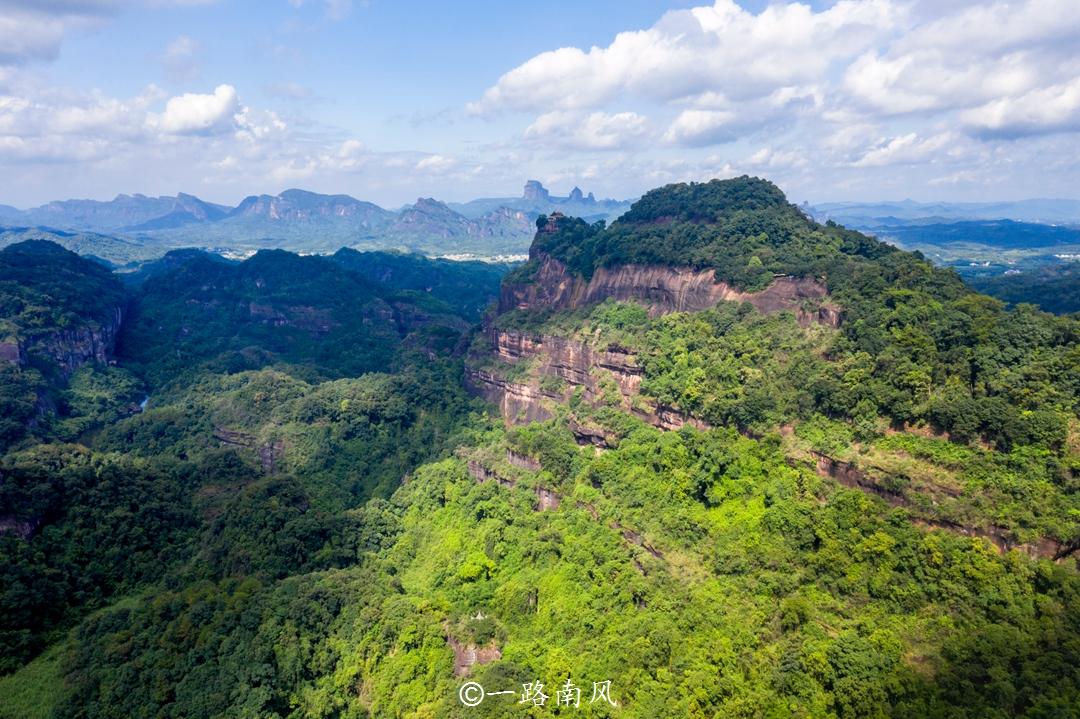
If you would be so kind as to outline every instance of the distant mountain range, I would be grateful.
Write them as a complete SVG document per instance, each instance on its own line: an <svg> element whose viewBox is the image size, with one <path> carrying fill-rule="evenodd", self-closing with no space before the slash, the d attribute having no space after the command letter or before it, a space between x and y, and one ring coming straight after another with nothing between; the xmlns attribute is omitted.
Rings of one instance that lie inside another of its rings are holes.
<svg viewBox="0 0 1080 719"><path fill-rule="evenodd" d="M964 203L945 202L923 203L907 200L895 202L846 202L822 203L805 208L817 220L823 222L831 220L852 228L877 227L908 224L939 224L963 220L1008 220L1045 224L1080 224L1080 200L1062 199L1031 199L1019 201Z"/></svg>
<svg viewBox="0 0 1080 719"><path fill-rule="evenodd" d="M204 201L190 194L156 197L122 194L110 201L63 200L24 210L0 204L0 246L30 239L49 239L79 253L117 266L156 258L175 248L196 247L228 256L247 256L262 248L281 248L303 253L330 254L343 247L365 250L394 250L460 258L505 258L525 255L534 234L536 217L556 211L588 221L613 221L630 208L631 200L598 199L576 187L566 196L555 196L537 180L529 180L518 197L482 198L460 203L444 202L426 196L394 211L344 194L326 195L293 188L276 195L251 195L234 207ZM1013 202L960 203L899 201L822 203L801 208L819 222L831 220L910 249L920 249L937 263L963 268L978 265L998 274L1038 255L1038 265L1075 253L1080 232L1080 200L1033 199Z"/></svg>
<svg viewBox="0 0 1080 719"><path fill-rule="evenodd" d="M248 254L261 248L274 247L309 253L330 253L344 246L360 249L396 249L427 254L486 257L525 254L534 233L536 216L558 210L566 214L611 221L630 208L629 200L599 200L575 187L567 197L554 196L538 181L530 180L520 197L484 198L465 203L445 203L426 197L395 211L345 195L325 195L292 188L278 195L252 195L233 207L207 202L186 193L170 196L120 195L110 201L80 200L55 201L26 211L0 204L0 246L27 239L51 239L75 251L119 264L162 255L171 248L195 246L227 253Z"/></svg>

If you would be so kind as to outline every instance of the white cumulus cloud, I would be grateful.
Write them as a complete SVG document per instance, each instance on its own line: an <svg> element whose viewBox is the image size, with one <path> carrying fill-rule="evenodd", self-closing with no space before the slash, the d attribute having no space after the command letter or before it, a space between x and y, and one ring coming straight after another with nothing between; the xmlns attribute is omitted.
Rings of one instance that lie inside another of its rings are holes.
<svg viewBox="0 0 1080 719"><path fill-rule="evenodd" d="M504 74L470 109L482 113L504 109L575 108L597 108L618 96L631 95L658 101L670 101L718 90L736 100L766 96L776 89L817 80L827 72L834 61L859 55L888 34L904 15L902 7L888 0L843 0L819 13L800 3L776 4L755 15L730 0L716 0L714 5L667 13L650 29L619 33L609 46L584 50L566 47L543 53Z"/></svg>
<svg viewBox="0 0 1080 719"><path fill-rule="evenodd" d="M240 110L239 100L235 89L232 85L222 84L217 87L212 94L189 93L170 98L161 114L151 115L149 121L153 127L167 134L202 134L226 131L232 128L234 119Z"/></svg>
<svg viewBox="0 0 1080 719"><path fill-rule="evenodd" d="M992 137L1016 138L1021 136L1080 130L1080 76L1072 81L1044 88L1040 88L1015 96L1002 97L964 112L960 117L976 134Z"/></svg>
<svg viewBox="0 0 1080 719"><path fill-rule="evenodd" d="M737 137L737 116L735 112L727 110L703 110L694 109L681 112L663 135L663 139L668 142L692 146L708 145L734 141Z"/></svg>
<svg viewBox="0 0 1080 719"><path fill-rule="evenodd" d="M583 150L612 150L621 148L643 136L648 130L648 122L645 117L633 112L622 112L611 114L602 112L582 113L567 111L553 111L539 116L524 132L525 139L557 144L561 147Z"/></svg>
<svg viewBox="0 0 1080 719"><path fill-rule="evenodd" d="M917 133L912 132L884 140L877 146L869 150L854 163L854 167L879 167L899 164L921 162L942 154L955 139L952 135L945 133L922 139Z"/></svg>

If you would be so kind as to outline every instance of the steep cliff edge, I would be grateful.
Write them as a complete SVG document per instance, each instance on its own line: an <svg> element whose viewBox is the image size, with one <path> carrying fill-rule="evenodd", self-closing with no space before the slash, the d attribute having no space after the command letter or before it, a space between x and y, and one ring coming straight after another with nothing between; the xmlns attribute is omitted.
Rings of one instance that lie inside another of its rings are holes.
<svg viewBox="0 0 1080 719"><path fill-rule="evenodd" d="M118 305L109 309L100 320L92 320L78 326L31 336L19 342L19 350L24 365L29 357L36 356L43 358L59 367L62 376L69 377L80 367L89 363L108 364L112 358L117 336L124 318L124 308Z"/></svg>
<svg viewBox="0 0 1080 719"><path fill-rule="evenodd" d="M0 414L0 449L8 449L31 435L75 439L95 417L105 417L130 405L134 398L125 394L132 387L112 374L113 384L83 377L78 390L72 390L72 377L84 365L110 365L126 310L126 292L109 269L50 242L33 240L14 244L0 250Z"/></svg>
<svg viewBox="0 0 1080 719"><path fill-rule="evenodd" d="M57 371L64 380L86 363L96 362L104 364L110 360L124 316L126 296L122 286L109 270L47 241L28 241L9 246L0 252L0 293L4 310L3 323L6 336L0 344L0 358L18 366L32 365L50 374Z"/></svg>
<svg viewBox="0 0 1080 719"><path fill-rule="evenodd" d="M675 312L706 310L722 301L748 302L763 313L792 311L802 325L818 322L837 327L841 319L840 307L828 301L827 287L815 278L778 276L763 290L755 292L741 291L727 283L717 280L714 269L697 270L687 267L649 266L632 264L598 268L589 280L570 272L565 264L552 256L541 253L533 260L539 264L531 281L504 283L500 295L499 311L542 309L561 310L576 309L608 299L621 302L634 301L646 305L651 316Z"/></svg>
<svg viewBox="0 0 1080 719"><path fill-rule="evenodd" d="M909 514L913 523L987 539L1001 551L1018 548L1034 556L1060 560L1080 546L1075 530L1049 500L1031 508L1016 505L1017 476L1024 475L1022 491L1057 497L1058 485L1073 476L1053 462L1018 470L1003 458L1012 446L1033 444L1063 456L1061 433L1029 431L1038 421L1057 429L1063 420L1036 403L1013 412L1000 396L953 399L940 379L955 369L934 359L983 340L940 336L939 308L952 307L957 315L1009 323L1009 316L990 320L1000 309L972 295L953 274L933 269L924 259L833 224L819 225L790 205L774 186L747 177L729 181L672 186L650 192L611 227L563 216L541 217L528 262L504 278L498 307L468 351L466 381L472 390L496 404L508 425L556 419L583 445L613 449L637 426L627 414L660 429L727 427L752 438L775 437L778 428L811 425L807 438L821 430L815 423L828 417L827 440L801 440L822 449L816 456L800 446L785 454L797 468L878 497ZM965 427L948 412L974 414L976 405L1016 430L1011 436L989 434L924 446L908 426L940 434ZM966 469L953 458L976 439L978 469ZM960 388L982 369L960 365L953 384ZM1053 352L1068 352L1066 339ZM903 437L888 445L890 432Z"/></svg>
<svg viewBox="0 0 1080 719"><path fill-rule="evenodd" d="M491 355L471 358L475 360L495 360L482 366L466 366L466 381L471 390L498 406L507 424L522 424L549 419L554 416L556 406L566 404L576 397L590 407L617 407L661 429L672 430L688 424L701 428L707 427L705 423L673 408L664 406L639 393L644 372L633 352L616 344L609 344L599 350L578 339L488 326L485 332L491 348ZM574 433L582 444L604 445L603 433L588 426L574 423Z"/></svg>

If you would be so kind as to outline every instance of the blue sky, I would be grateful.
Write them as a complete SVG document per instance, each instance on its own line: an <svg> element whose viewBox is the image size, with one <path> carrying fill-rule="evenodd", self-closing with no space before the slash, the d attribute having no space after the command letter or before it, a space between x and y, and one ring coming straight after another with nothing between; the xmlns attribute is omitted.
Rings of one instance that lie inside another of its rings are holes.
<svg viewBox="0 0 1080 719"><path fill-rule="evenodd" d="M165 195L184 190L221 203L296 186L324 192L344 192L393 207L426 195L451 200L517 193L526 179L536 178L563 194L576 184L601 196L627 197L662 183L747 173L773 178L796 201L899 198L972 200L1078 196L1080 119L1080 4L1074 0L1023 0L1006 3L959 0L844 0L836 2L553 2L549 3L285 0L0 0L0 203L27 206L68 196L106 199L122 191Z"/></svg>

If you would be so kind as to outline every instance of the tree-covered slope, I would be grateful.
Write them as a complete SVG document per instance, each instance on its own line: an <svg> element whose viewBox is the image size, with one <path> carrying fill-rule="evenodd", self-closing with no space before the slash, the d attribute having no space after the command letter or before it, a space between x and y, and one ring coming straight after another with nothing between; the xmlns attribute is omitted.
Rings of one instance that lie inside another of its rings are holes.
<svg viewBox="0 0 1080 719"><path fill-rule="evenodd" d="M83 323L108 321L114 309L123 303L123 289L109 270L94 262L84 259L52 242L41 240L29 240L4 247L0 253L0 312L10 331L30 336L66 329Z"/></svg>
<svg viewBox="0 0 1080 719"><path fill-rule="evenodd" d="M429 294L446 303L465 318L478 321L489 303L498 296L501 279L511 267L507 264L472 261L463 262L428 258L423 255L375 251L365 252L344 248L333 255L332 259L343 267L362 275L371 281L396 289Z"/></svg>
<svg viewBox="0 0 1080 719"><path fill-rule="evenodd" d="M112 273L100 264L81 257L49 241L33 240L9 245L0 251L0 412L0 447L7 448L33 438L75 438L87 425L118 417L131 402L138 390L138 382L123 370L103 367L112 355L116 335L126 309L126 293Z"/></svg>
<svg viewBox="0 0 1080 719"><path fill-rule="evenodd" d="M462 457L424 466L386 503L350 515L340 544L315 542L295 575L276 583L264 575L230 578L161 592L136 604L104 612L83 623L64 671L71 692L59 716L223 715L504 717L518 711L523 684L541 681L550 700L541 711L554 712L555 690L569 680L584 690L580 714L597 717L875 717L1073 716L1080 687L1076 573L1068 568L997 555L981 541L947 533L927 533L862 492L837 488L806 470L790 468L777 448L726 431L665 433L638 425L620 444L602 455L578 448L564 428L536 426L504 437L494 433ZM492 692L478 708L465 708L458 698L454 645L498 650L498 660L471 666L468 678ZM536 484L561 493L557 510L537 511ZM543 470L523 470L505 460L507 448L536 457ZM595 683L606 681L618 706L588 702Z"/></svg>
<svg viewBox="0 0 1080 719"><path fill-rule="evenodd" d="M1004 304L967 290L954 274L862 235L808 220L768 182L742 179L656 189L609 228L564 218L538 232L531 261L505 279L504 288L555 281L576 287L619 266L636 265L716 273L729 297L748 297L789 274L823 287L835 315L808 314L801 305L727 302L692 313L649 301L660 287L573 306L518 306L475 327L470 321L496 269L343 252L331 259L265 251L240 264L185 253L149 269L133 289L116 368L145 381L152 395L144 410L80 433L77 444L40 444L0 458L0 618L4 679L18 701L0 709L6 719L36 696L52 717L504 717L509 716L825 718L1077 717L1080 704L1080 574L1080 437L1077 320ZM471 680L489 692L479 707L465 707L458 690ZM556 704L568 682L581 690L580 707ZM524 707L521 694L540 682L546 704ZM494 407L468 395L466 385L500 401ZM607 681L611 700L592 700Z"/></svg>
<svg viewBox="0 0 1080 719"><path fill-rule="evenodd" d="M597 268L626 264L677 266L715 269L719 279L748 290L764 288L776 274L826 278L832 293L844 292L861 269L884 273L886 281L899 280L912 261L911 256L880 242L832 224L818 225L787 201L782 192L769 181L741 176L735 179L664 186L647 193L609 227L600 223L588 224L576 218L558 218L555 232L539 231L531 249L531 255L549 255L565 263L571 271L589 277ZM949 284L949 273L941 273L938 281ZM537 226L546 226L547 217L541 217Z"/></svg>
<svg viewBox="0 0 1080 719"><path fill-rule="evenodd" d="M173 268L155 275L156 269L139 287L132 304L132 315L120 338L119 352L125 364L148 377L154 386L170 382L202 363L212 362L217 372L253 369L279 362L305 366L309 376L330 377L349 376L392 367L398 349L408 340L452 343L467 322L433 293L409 291L368 278L330 258L266 250L240 263L226 262L202 252L172 257Z"/></svg>
<svg viewBox="0 0 1080 719"><path fill-rule="evenodd" d="M31 246L41 253L24 273L12 268L10 281L22 295L60 284L50 295L70 302L72 318L93 317L97 307L116 301L129 305L116 367L92 360L51 391L55 406L45 415L31 394L26 400L35 432L0 460L0 633L1 673L12 670L64 635L86 613L169 580L179 587L204 579L238 574L279 578L325 562L307 554L327 551L324 542L352 542L340 533L355 523L344 517L373 497L387 497L416 465L447 450L466 418L479 407L460 387L460 366L449 356L469 322L436 297L364 278L328 259L268 251L239 264L199 252L178 252L149 267L127 293L108 271L55 246ZM429 281L439 284L457 268L440 264L425 268Z"/></svg>
<svg viewBox="0 0 1080 719"><path fill-rule="evenodd" d="M880 416L897 426L922 423L965 440L979 437L1007 448L1021 443L1062 447L1069 421L1080 409L1080 325L1075 318L1056 318L1024 305L1008 310L1001 303L967 289L953 272L935 268L920 257L836 226L816 224L791 205L770 182L748 178L671 186L649 192L613 227L587 226L573 218L560 218L556 232L538 232L530 262L510 275L509 282L540 282L529 277L544 256L554 257L581 274L624 263L673 265L715 269L718 279L743 287L760 287L779 273L821 278L842 317L838 331L789 331L783 321L764 324L758 314L725 307L702 314L677 314L664 318L596 316L594 346L610 340L636 349L644 363L643 391L663 404L713 423L733 423L745 429L774 426L819 413L871 427ZM499 328L541 332L579 325L590 312L587 307L562 319L540 309L508 313L496 321ZM778 344L783 332L792 338Z"/></svg>
<svg viewBox="0 0 1080 719"><path fill-rule="evenodd" d="M1014 273L995 276L975 276L968 280L969 284L978 291L989 294L1011 304L1028 303L1037 305L1043 310L1060 314L1080 313L1080 264L1074 261L1064 264L1047 265Z"/></svg>

